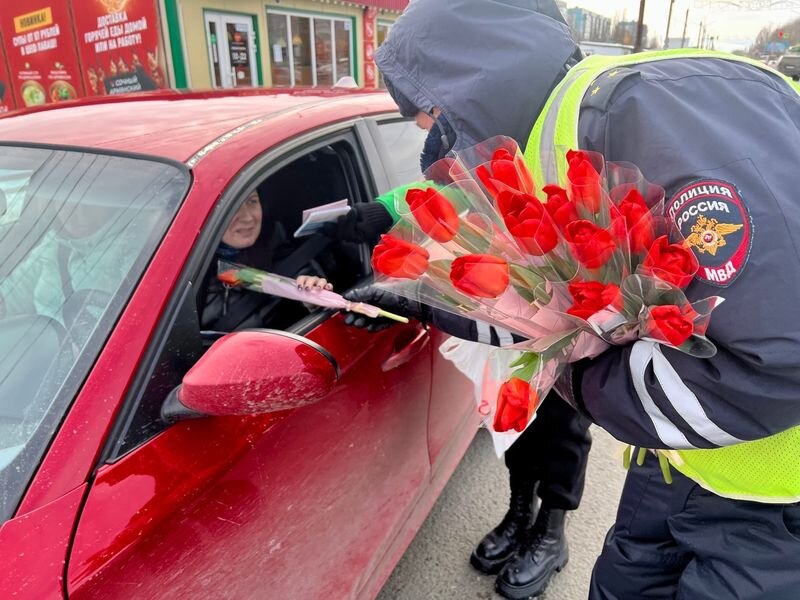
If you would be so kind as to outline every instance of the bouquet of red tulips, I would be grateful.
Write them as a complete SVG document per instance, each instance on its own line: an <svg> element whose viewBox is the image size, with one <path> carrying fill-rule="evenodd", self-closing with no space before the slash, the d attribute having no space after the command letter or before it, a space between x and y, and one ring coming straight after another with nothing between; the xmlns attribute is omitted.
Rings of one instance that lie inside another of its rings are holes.
<svg viewBox="0 0 800 600"><path fill-rule="evenodd" d="M534 182L515 141L499 136L435 164L426 174L427 180L396 195L394 204L401 219L373 250L373 265L381 285L391 291L517 335L513 358L501 369L472 378L483 386L480 409L491 431L517 437L532 420L540 403L568 363L600 354L609 347L647 338L699 357L709 357L717 351L705 335L711 311L723 300L715 296L691 303L684 293L699 267L694 254L664 215L664 189L647 182L635 166L625 163L606 163L600 154L568 150L562 182Z"/></svg>

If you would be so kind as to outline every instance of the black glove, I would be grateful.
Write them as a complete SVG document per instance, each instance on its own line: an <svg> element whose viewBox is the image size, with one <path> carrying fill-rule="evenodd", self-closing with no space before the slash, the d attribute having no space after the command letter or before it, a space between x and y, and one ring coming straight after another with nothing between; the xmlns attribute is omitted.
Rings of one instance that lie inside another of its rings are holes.
<svg viewBox="0 0 800 600"><path fill-rule="evenodd" d="M393 223L392 217L386 208L379 202L361 202L353 205L350 211L333 222L323 225L321 232L332 239L357 243L374 243L381 234L389 230Z"/></svg>
<svg viewBox="0 0 800 600"><path fill-rule="evenodd" d="M351 302L364 302L405 317L416 319L423 323L427 323L430 318L430 311L428 307L420 303L379 288L368 285L345 292L344 297ZM381 331L398 323L395 321L381 317L373 319L356 313L348 313L345 318L345 324L366 329L371 332Z"/></svg>

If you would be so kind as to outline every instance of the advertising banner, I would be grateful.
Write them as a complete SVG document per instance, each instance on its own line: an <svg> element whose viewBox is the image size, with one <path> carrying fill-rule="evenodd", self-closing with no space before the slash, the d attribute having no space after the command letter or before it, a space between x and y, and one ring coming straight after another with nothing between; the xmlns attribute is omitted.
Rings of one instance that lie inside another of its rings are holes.
<svg viewBox="0 0 800 600"><path fill-rule="evenodd" d="M0 114L7 112L15 109L15 103L12 88L11 90L9 73L7 69L7 65L2 35L0 33Z"/></svg>
<svg viewBox="0 0 800 600"><path fill-rule="evenodd" d="M14 2L0 2L0 29L2 33L9 70L9 84L19 108L73 99L83 95L83 90L67 0L14 0Z"/></svg>
<svg viewBox="0 0 800 600"><path fill-rule="evenodd" d="M365 75L364 88L372 88L376 87L376 66L374 60L375 45L377 22L377 10L373 7L369 7L364 10L363 19L364 49L364 73Z"/></svg>
<svg viewBox="0 0 800 600"><path fill-rule="evenodd" d="M160 47L156 0L72 0L74 23L83 72L83 78L88 95L118 94L158 89L166 87L163 65L163 52Z"/></svg>

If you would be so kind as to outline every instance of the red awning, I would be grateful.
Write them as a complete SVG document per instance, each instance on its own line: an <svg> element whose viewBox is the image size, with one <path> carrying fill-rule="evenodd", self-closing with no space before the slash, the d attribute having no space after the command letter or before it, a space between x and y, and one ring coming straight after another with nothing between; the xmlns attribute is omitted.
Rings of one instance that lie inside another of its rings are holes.
<svg viewBox="0 0 800 600"><path fill-rule="evenodd" d="M403 11L409 3L409 0L351 0L358 4L374 7L387 10L399 11Z"/></svg>

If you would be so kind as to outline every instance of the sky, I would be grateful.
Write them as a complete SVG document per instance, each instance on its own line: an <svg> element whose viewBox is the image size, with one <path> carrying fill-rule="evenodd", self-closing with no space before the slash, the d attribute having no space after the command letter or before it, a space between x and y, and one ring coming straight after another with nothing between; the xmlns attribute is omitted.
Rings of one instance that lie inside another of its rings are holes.
<svg viewBox="0 0 800 600"><path fill-rule="evenodd" d="M670 28L670 38L678 38L682 36L687 9L690 11L686 36L696 44L701 21L705 21L709 36L713 36L717 39L716 48L722 50L746 49L754 40L761 28L765 26L777 26L789 20L800 17L800 1L794 2L787 0L786 4L794 4L798 8L751 11L739 8L730 8L712 4L712 0L675 0ZM579 6L591 11L614 18L622 18L623 13L628 21L638 19L640 0L567 0L568 7ZM656 35L662 44L665 35L669 8L669 0L646 0L645 22L648 26L648 37ZM800 43L800 40L792 40L793 43Z"/></svg>

